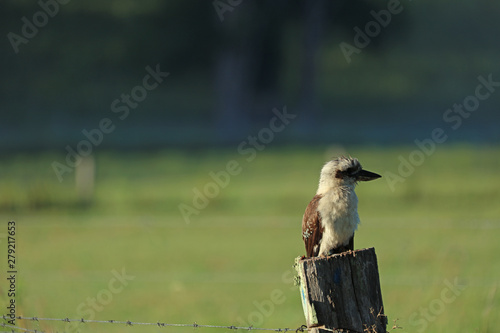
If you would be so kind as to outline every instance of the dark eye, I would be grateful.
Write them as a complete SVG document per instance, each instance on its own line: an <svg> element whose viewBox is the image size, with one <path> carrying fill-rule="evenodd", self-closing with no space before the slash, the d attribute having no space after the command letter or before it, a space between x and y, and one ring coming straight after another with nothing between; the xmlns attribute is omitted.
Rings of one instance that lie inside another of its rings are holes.
<svg viewBox="0 0 500 333"><path fill-rule="evenodd" d="M356 170L354 167L351 167L347 169L346 172L346 173L350 175L354 173Z"/></svg>

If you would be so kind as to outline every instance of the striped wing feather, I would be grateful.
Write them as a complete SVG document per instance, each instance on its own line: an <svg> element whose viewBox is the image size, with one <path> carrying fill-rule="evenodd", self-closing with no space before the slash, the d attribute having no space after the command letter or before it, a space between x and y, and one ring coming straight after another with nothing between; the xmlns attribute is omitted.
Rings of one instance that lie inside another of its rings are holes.
<svg viewBox="0 0 500 333"><path fill-rule="evenodd" d="M311 201L307 207L303 217L302 226L302 237L305 244L306 252L308 257L313 257L318 256L321 241L323 233L323 227L321 223L321 217L319 212L317 208L320 200L322 196L317 194Z"/></svg>

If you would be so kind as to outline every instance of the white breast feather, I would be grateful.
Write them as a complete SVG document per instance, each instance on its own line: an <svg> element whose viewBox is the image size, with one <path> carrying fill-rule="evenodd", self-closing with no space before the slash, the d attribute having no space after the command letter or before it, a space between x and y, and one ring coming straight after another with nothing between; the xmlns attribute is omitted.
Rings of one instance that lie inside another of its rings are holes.
<svg viewBox="0 0 500 333"><path fill-rule="evenodd" d="M321 217L321 222L324 229L321 241L319 255L327 255L330 249L349 244L349 240L354 234L357 227L360 222L357 210L358 199L354 191L354 186L344 186L341 191L338 187L333 191L327 191L319 201L318 207Z"/></svg>

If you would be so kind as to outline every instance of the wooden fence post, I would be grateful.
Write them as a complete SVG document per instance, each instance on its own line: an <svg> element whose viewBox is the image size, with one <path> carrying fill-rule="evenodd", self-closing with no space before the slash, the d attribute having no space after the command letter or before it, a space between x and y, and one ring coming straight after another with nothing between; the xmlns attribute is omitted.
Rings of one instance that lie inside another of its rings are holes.
<svg viewBox="0 0 500 333"><path fill-rule="evenodd" d="M296 267L300 280L300 290L304 312L308 328L314 333L323 333L335 331L342 332L371 332L386 333L387 318L384 313L378 270L377 260L374 248L355 250L327 257L319 257L303 259L296 258Z"/></svg>

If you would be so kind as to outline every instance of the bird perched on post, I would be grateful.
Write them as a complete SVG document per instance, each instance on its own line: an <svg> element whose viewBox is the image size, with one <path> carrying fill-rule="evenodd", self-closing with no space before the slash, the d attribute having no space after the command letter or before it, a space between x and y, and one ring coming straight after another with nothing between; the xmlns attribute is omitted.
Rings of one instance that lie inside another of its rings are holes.
<svg viewBox="0 0 500 333"><path fill-rule="evenodd" d="M326 163L321 170L319 185L316 194L307 207L302 222L302 237L304 241L308 257L326 256L354 249L353 243L354 233L360 221L357 210L358 199L354 190L358 181L368 181L382 177L378 174L364 170L356 158L342 156Z"/></svg>

